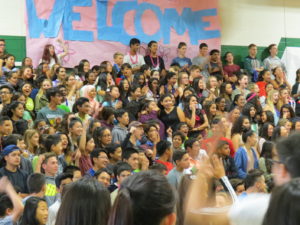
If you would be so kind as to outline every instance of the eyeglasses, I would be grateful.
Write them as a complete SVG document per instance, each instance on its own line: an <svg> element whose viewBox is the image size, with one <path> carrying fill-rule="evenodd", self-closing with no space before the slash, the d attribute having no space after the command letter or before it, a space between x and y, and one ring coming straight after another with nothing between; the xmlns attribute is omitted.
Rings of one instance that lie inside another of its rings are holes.
<svg viewBox="0 0 300 225"><path fill-rule="evenodd" d="M10 92L0 92L0 95L3 95L1 94L5 95L10 94Z"/></svg>
<svg viewBox="0 0 300 225"><path fill-rule="evenodd" d="M5 46L7 45L3 44L0 44L0 46L6 47Z"/></svg>
<svg viewBox="0 0 300 225"><path fill-rule="evenodd" d="M108 157L106 156L98 156L99 159L107 159L108 161Z"/></svg>

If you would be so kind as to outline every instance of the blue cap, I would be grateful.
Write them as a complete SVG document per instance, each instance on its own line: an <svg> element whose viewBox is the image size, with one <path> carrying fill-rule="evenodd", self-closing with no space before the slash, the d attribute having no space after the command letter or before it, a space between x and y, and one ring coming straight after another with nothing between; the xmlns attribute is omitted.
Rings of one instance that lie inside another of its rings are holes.
<svg viewBox="0 0 300 225"><path fill-rule="evenodd" d="M2 151L2 155L5 156L9 154L14 151L19 151L20 150L18 146L14 145L9 145L5 147Z"/></svg>

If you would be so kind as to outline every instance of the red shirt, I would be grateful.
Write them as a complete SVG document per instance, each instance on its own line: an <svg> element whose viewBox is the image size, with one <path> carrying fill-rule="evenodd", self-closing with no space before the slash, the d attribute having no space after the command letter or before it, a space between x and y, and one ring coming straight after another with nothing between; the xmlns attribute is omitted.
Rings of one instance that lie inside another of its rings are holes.
<svg viewBox="0 0 300 225"><path fill-rule="evenodd" d="M233 76L233 73L239 71L240 71L240 66L239 66L235 64L231 65L225 65L223 68L223 69L226 75L227 74L229 77Z"/></svg>
<svg viewBox="0 0 300 225"><path fill-rule="evenodd" d="M173 165L173 164L169 162L165 162L160 160L156 160L156 163L159 163L165 165L167 169L167 175L171 169L172 170L174 166Z"/></svg>
<svg viewBox="0 0 300 225"><path fill-rule="evenodd" d="M263 81L260 81L255 83L258 85L260 91L259 92L259 96L262 97L260 96L265 96L266 98L266 88L267 82Z"/></svg>
<svg viewBox="0 0 300 225"><path fill-rule="evenodd" d="M216 144L217 141L222 140L228 142L228 143L230 150L230 156L233 157L234 157L235 153L232 141L229 139L224 137L220 137L219 140L216 140L215 137L211 137L206 139L201 142L201 149L203 149L207 151L208 149L208 143Z"/></svg>

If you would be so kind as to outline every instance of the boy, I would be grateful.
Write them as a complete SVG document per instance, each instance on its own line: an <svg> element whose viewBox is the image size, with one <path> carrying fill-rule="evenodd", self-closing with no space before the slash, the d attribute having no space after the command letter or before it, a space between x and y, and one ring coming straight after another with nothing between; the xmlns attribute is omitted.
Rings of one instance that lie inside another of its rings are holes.
<svg viewBox="0 0 300 225"><path fill-rule="evenodd" d="M144 132L144 128L143 130L144 125L141 123L137 121L134 121L130 123L128 128L129 130L129 132L124 140L122 144L122 149L132 148L137 147L139 143L138 142L142 139Z"/></svg>
<svg viewBox="0 0 300 225"><path fill-rule="evenodd" d="M175 163L176 166L168 173L167 178L169 183L176 188L177 188L180 182L181 177L183 176L183 172L184 170L189 168L190 164L189 157L188 153L182 150L178 150L173 153L173 159Z"/></svg>
<svg viewBox="0 0 300 225"><path fill-rule="evenodd" d="M88 171L86 175L92 177L94 177L96 172L97 171L99 170L107 167L109 161L108 158L107 153L104 149L96 148L90 154L91 160L93 167L90 169Z"/></svg>
<svg viewBox="0 0 300 225"><path fill-rule="evenodd" d="M210 62L208 64L208 70L211 76L212 75L219 74L223 75L223 69L222 62L220 58L220 51L216 49L214 49L210 51Z"/></svg>
<svg viewBox="0 0 300 225"><path fill-rule="evenodd" d="M159 158L156 161L156 163L159 163L165 165L167 168L167 175L173 168L173 164L169 162L172 157L173 153L170 142L165 140L161 140L163 141L158 142L157 147L157 154Z"/></svg>
<svg viewBox="0 0 300 225"><path fill-rule="evenodd" d="M132 148L128 148L124 150L122 156L122 161L127 163L131 166L132 170L138 170L139 168L139 153L136 149Z"/></svg>
<svg viewBox="0 0 300 225"><path fill-rule="evenodd" d="M158 43L155 41L150 41L148 44L148 48L150 52L149 55L145 56L144 58L145 62L150 68L152 70L160 71L163 77L166 73L164 61L162 57L158 56L157 52L158 48Z"/></svg>
<svg viewBox="0 0 300 225"><path fill-rule="evenodd" d="M95 173L95 176L93 177L107 188L109 187L111 179L111 173L108 169L104 168L99 170Z"/></svg>
<svg viewBox="0 0 300 225"><path fill-rule="evenodd" d="M208 66L209 59L208 54L208 45L205 43L201 43L199 46L199 52L198 56L194 57L192 60L192 64L195 65L199 66L201 70L201 72L206 80L209 76L209 74L207 70Z"/></svg>
<svg viewBox="0 0 300 225"><path fill-rule="evenodd" d="M28 199L31 197L37 197L44 198L45 193L46 189L46 179L44 174L38 173L34 173L30 175L27 180L27 185L29 193L29 194L30 195L23 199L24 206L25 204L27 199Z"/></svg>
<svg viewBox="0 0 300 225"><path fill-rule="evenodd" d="M18 80L18 72L16 71L11 71L6 75L7 81L7 85L13 88L15 92L16 90L17 92L18 86L17 87Z"/></svg>
<svg viewBox="0 0 300 225"><path fill-rule="evenodd" d="M123 64L124 54L120 53L121 52L117 52L113 55L114 63L113 67L113 71L115 74L119 74L121 69L121 65Z"/></svg>
<svg viewBox="0 0 300 225"><path fill-rule="evenodd" d="M256 57L257 55L257 47L255 44L251 44L248 46L248 50L249 54L244 60L244 67L247 72L250 79L248 80L256 82L257 81L259 72L261 72L264 68L262 62Z"/></svg>
<svg viewBox="0 0 300 225"><path fill-rule="evenodd" d="M135 72L139 71L141 66L145 64L144 57L138 53L140 46L140 40L135 38L132 38L130 41L129 45L130 47L130 52L126 55L124 57L124 63L128 63L132 66L133 70L133 72Z"/></svg>
<svg viewBox="0 0 300 225"><path fill-rule="evenodd" d="M114 126L114 127L112 130L112 143L114 143L121 144L125 139L128 133L127 126L129 123L129 116L128 112L123 109L118 109L114 114L116 119L118 122L118 124Z"/></svg>

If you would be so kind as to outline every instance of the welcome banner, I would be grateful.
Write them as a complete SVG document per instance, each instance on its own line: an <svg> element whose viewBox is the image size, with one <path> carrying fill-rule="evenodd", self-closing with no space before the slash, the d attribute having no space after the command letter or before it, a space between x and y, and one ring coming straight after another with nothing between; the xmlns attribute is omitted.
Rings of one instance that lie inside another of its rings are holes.
<svg viewBox="0 0 300 225"><path fill-rule="evenodd" d="M89 60L92 65L99 65L101 61L108 60L112 60L112 55L117 51L126 54L129 50L128 44L131 38L135 37L141 40L142 44L140 51L141 55L146 55L147 45L151 40L155 40L159 42L159 55L163 57L168 67L173 58L177 56L177 46L180 41L185 41L188 45L187 57L195 57L198 53L198 47L201 42L207 43L210 49L216 48L220 48L220 25L217 7L217 0L138 0L26 0L27 14L26 22L27 26L27 33L26 42L27 56L32 58L35 66L37 65L42 56L43 50L45 45L50 43L54 45L58 54L62 50L57 41L58 38L63 40L65 44L69 46L69 54L64 58L63 65L67 67L73 67L78 64L80 60L84 58Z"/></svg>

